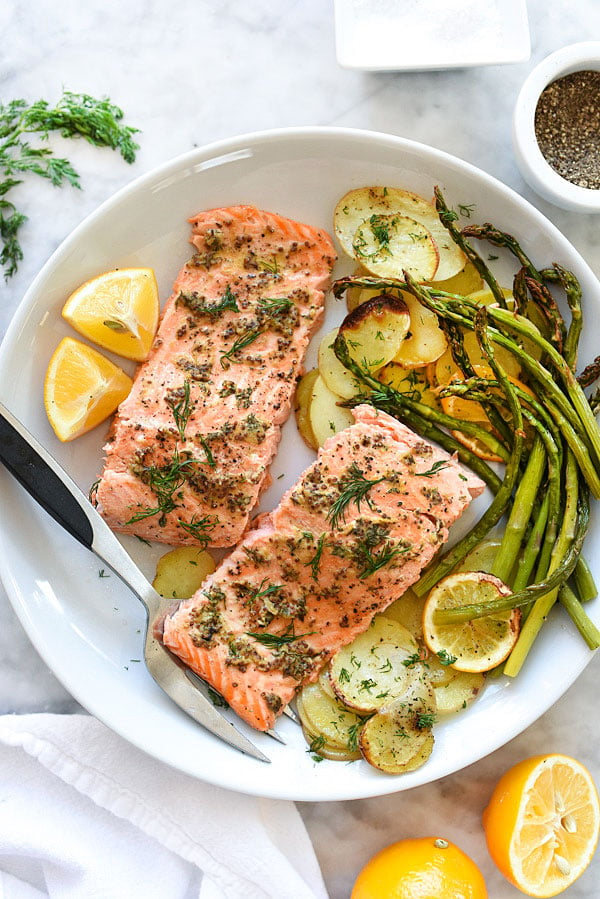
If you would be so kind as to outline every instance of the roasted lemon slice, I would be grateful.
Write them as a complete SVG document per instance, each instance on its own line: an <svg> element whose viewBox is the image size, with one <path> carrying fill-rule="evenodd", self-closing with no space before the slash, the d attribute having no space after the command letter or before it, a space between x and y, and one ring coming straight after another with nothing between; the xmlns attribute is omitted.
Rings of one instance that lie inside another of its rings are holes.
<svg viewBox="0 0 600 899"><path fill-rule="evenodd" d="M438 624L436 618L436 611L477 603L484 604L510 594L510 588L497 577L481 571L468 571L453 574L443 579L430 593L425 603L423 613L423 633L428 650L439 655L444 654L453 659L452 666L459 671L483 672L494 668L506 659L515 644L519 633L521 615L519 609L497 612L458 624Z"/></svg>

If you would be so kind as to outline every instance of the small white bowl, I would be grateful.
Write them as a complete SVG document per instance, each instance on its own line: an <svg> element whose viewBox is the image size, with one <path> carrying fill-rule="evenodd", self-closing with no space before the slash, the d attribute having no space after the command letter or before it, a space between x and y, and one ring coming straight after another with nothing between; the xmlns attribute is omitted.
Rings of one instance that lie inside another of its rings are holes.
<svg viewBox="0 0 600 899"><path fill-rule="evenodd" d="M534 123L536 107L541 93L548 84L575 71L600 70L600 41L589 41L567 46L551 54L535 67L524 82L516 103L513 119L513 145L518 165L525 180L543 198L564 209L588 213L600 213L600 189L583 188L570 182L551 167L542 154L536 138Z"/></svg>

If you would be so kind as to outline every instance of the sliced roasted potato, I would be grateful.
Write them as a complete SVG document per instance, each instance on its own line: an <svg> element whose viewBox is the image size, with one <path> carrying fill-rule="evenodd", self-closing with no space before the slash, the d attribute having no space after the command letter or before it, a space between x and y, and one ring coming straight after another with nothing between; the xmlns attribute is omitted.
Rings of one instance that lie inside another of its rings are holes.
<svg viewBox="0 0 600 899"><path fill-rule="evenodd" d="M371 371L377 371L393 359L399 351L411 325L410 317L407 305L404 300L389 294L380 294L367 300L346 316L339 329L346 341L349 354L353 360L361 366Z"/></svg>
<svg viewBox="0 0 600 899"><path fill-rule="evenodd" d="M414 667L410 661L418 658L419 646L410 632L397 621L381 616L376 616L367 631L357 636L353 642L335 653L330 664L330 674L333 691L344 706L362 714L373 712L394 698L404 693L411 678L414 674Z"/></svg>
<svg viewBox="0 0 600 899"><path fill-rule="evenodd" d="M402 278L404 270L420 281L433 279L439 263L439 253L436 244L427 228L414 219L398 214L386 215L374 214L359 225L353 239L354 258L362 264L371 274L385 278Z"/></svg>
<svg viewBox="0 0 600 899"><path fill-rule="evenodd" d="M318 446L322 446L328 438L354 423L354 418L350 409L339 405L340 397L332 392L327 386L320 374L314 382L309 410L309 417L310 425Z"/></svg>
<svg viewBox="0 0 600 899"><path fill-rule="evenodd" d="M345 294L346 300L347 311L351 312L359 305L368 299L381 293L380 289L370 288L352 287L347 289ZM355 276L370 276L369 272L360 265L355 272Z"/></svg>
<svg viewBox="0 0 600 899"><path fill-rule="evenodd" d="M447 349L447 339L439 326L437 316L430 310L421 304L412 294L403 293L403 298L407 306L410 319L410 330L394 357L394 361L408 368L424 367L436 361Z"/></svg>
<svg viewBox="0 0 600 899"><path fill-rule="evenodd" d="M206 577L215 570L215 563L212 557L207 551L191 546L181 546L166 553L158 560L155 577L151 585L164 598L186 599L192 596L201 586Z"/></svg>
<svg viewBox="0 0 600 899"><path fill-rule="evenodd" d="M409 588L401 596L385 609L384 616L395 620L404 626L417 641L422 640L422 618L424 603L425 601L423 597L419 597Z"/></svg>
<svg viewBox="0 0 600 899"><path fill-rule="evenodd" d="M321 735L331 748L344 750L357 748L357 733L363 722L363 718L352 711L346 709L334 698L325 693L318 682L303 686L297 702L298 715L305 730L314 735Z"/></svg>
<svg viewBox="0 0 600 899"><path fill-rule="evenodd" d="M407 693L383 707L364 724L359 737L359 747L366 760L372 765L387 773L394 774L406 773L421 766L431 755L434 743L432 728L435 719L436 705L434 690L424 678L413 678Z"/></svg>
<svg viewBox="0 0 600 899"><path fill-rule="evenodd" d="M319 677L318 682L322 690L332 699L336 699L331 682L329 665L326 665L321 671Z"/></svg>
<svg viewBox="0 0 600 899"><path fill-rule="evenodd" d="M444 664L438 656L433 653L429 653L424 663L426 665L427 677L431 685L435 688L440 687L450 682L456 674L455 670L448 664Z"/></svg>
<svg viewBox="0 0 600 899"><path fill-rule="evenodd" d="M465 267L466 259L462 251L452 241L447 231L441 223L434 205L420 196L405 190L382 186L372 186L352 190L342 197L336 206L334 217L334 230L343 250L352 258L356 258L353 246L357 229L373 215L400 215L408 217L418 222L428 230L438 250L439 256L439 263L434 275L435 281L443 281L455 275ZM401 269L398 274L401 278Z"/></svg>
<svg viewBox="0 0 600 899"><path fill-rule="evenodd" d="M475 699L485 682L484 674L477 673L461 672L450 669L450 675L445 683L433 683L437 705L438 714L450 714L464 709Z"/></svg>
<svg viewBox="0 0 600 899"><path fill-rule="evenodd" d="M377 373L377 377L381 382L390 386L410 399L437 409L441 408L437 395L432 388L425 368L408 368L392 361Z"/></svg>
<svg viewBox="0 0 600 899"><path fill-rule="evenodd" d="M310 407L312 400L314 383L319 376L319 369L313 369L303 375L297 385L295 400L295 414L297 426L300 433L304 440L310 448L317 450L319 446L318 442L313 432L310 420Z"/></svg>
<svg viewBox="0 0 600 899"><path fill-rule="evenodd" d="M358 748L354 749L340 749L329 744L323 736L319 734L315 734L303 727L303 733L308 745L308 751L321 758L336 761L341 761L345 762L352 761L362 758L362 754Z"/></svg>
<svg viewBox="0 0 600 899"><path fill-rule="evenodd" d="M361 391L356 379L348 369L344 367L335 354L333 347L334 342L340 329L336 328L323 337L319 345L318 360L318 370L329 389L339 397L349 399Z"/></svg>
<svg viewBox="0 0 600 899"><path fill-rule="evenodd" d="M465 267L455 275L445 280L441 281L437 278L432 284L436 289L464 296L468 295L483 288L483 280L476 268L470 261L467 261Z"/></svg>

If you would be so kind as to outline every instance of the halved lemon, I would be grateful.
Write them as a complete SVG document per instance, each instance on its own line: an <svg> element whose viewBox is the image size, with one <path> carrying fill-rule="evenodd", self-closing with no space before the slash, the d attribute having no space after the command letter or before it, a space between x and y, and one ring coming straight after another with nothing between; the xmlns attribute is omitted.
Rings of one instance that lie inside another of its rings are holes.
<svg viewBox="0 0 600 899"><path fill-rule="evenodd" d="M538 897L549 897L561 894L582 874L594 855L600 831L600 808L597 790L589 771L582 764L571 757L559 754L533 756L516 764L501 777L483 814L483 824L490 855L504 876L527 895Z"/></svg>
<svg viewBox="0 0 600 899"><path fill-rule="evenodd" d="M458 624L437 624L435 613L440 610L477 603L485 603L510 594L512 590L498 578L483 571L466 571L452 574L440 581L428 596L423 609L423 634L426 645L434 654L444 653L454 658L453 667L460 671L483 672L494 668L506 659L515 644L519 634L521 614L518 609L495 613Z"/></svg>
<svg viewBox="0 0 600 899"><path fill-rule="evenodd" d="M159 300L157 283L153 270L148 268L127 268L104 273L86 282L74 291L63 306L62 315L75 330L96 344L126 358L141 361L147 358L157 329L159 313Z"/></svg>
<svg viewBox="0 0 600 899"><path fill-rule="evenodd" d="M51 358L45 377L44 390L44 404L49 421L58 438L65 443L90 430L110 416L129 393L133 382L120 368L94 349L73 338L66 337L59 344Z"/></svg>

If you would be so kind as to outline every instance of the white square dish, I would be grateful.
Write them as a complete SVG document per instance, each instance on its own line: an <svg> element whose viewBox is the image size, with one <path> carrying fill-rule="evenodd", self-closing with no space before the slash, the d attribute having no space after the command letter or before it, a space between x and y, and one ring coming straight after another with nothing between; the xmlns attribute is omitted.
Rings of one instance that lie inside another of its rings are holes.
<svg viewBox="0 0 600 899"><path fill-rule="evenodd" d="M511 63L528 60L530 53L530 40L526 4L525 0L413 0L335 0L336 55L342 67L372 71L390 71L427 70Z"/></svg>

